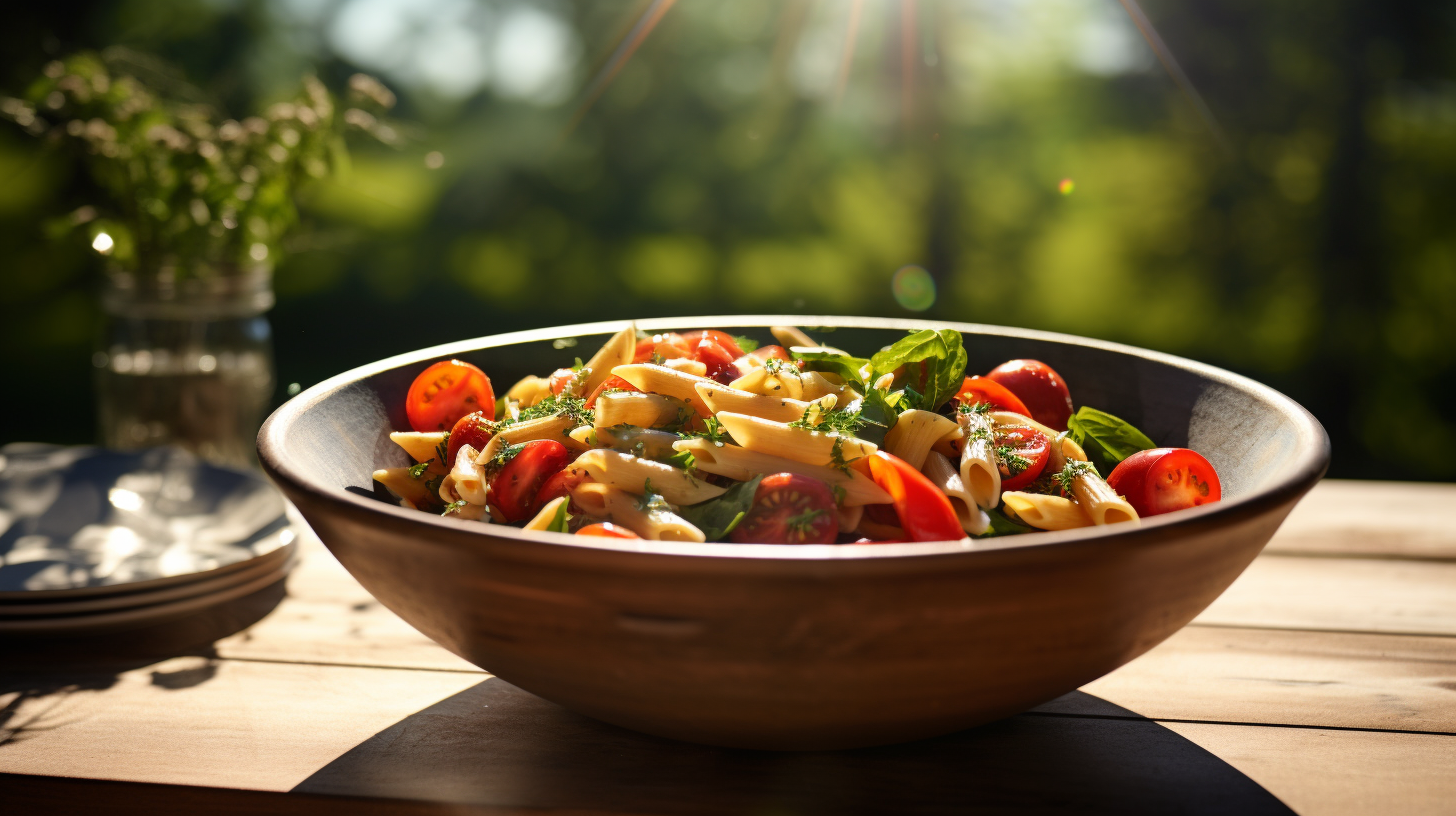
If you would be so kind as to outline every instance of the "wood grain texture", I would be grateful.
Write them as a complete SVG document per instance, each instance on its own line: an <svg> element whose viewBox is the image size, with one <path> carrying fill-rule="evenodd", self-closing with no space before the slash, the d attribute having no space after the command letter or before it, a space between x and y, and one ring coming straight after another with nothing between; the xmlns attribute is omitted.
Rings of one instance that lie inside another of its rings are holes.
<svg viewBox="0 0 1456 816"><path fill-rule="evenodd" d="M1456 489L1446 484L1332 480L1324 480L1301 501L1266 548L1265 553L1366 556L1388 558L1399 557L1456 560Z"/></svg>
<svg viewBox="0 0 1456 816"><path fill-rule="evenodd" d="M1109 704L1149 718L1456 733L1456 642L1443 638L1251 629L1188 627L1129 665L1083 687L1080 691L1039 707L1034 711L1105 715Z"/></svg>
<svg viewBox="0 0 1456 816"><path fill-rule="evenodd" d="M1456 636L1456 563L1375 560L1363 558L1314 558L1267 554L1257 559L1225 592L1194 620L1194 625L1205 624Z"/></svg>

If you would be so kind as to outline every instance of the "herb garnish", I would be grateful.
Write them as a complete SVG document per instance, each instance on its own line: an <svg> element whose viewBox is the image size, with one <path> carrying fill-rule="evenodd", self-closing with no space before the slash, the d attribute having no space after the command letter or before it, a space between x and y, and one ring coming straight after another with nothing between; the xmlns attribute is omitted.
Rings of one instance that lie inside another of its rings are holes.
<svg viewBox="0 0 1456 816"><path fill-rule="evenodd" d="M837 437L835 440L831 449L831 466L840 471L846 475L850 475L850 464L861 457L855 457L854 459L846 460L843 454L843 438Z"/></svg>
<svg viewBox="0 0 1456 816"><path fill-rule="evenodd" d="M497 473L525 449L527 443L506 444L484 465L484 470L487 475L492 475Z"/></svg>
<svg viewBox="0 0 1456 816"><path fill-rule="evenodd" d="M448 463L448 445L451 433L452 432L447 430L442 439L436 446L437 457L444 467L449 468L453 463Z"/></svg>
<svg viewBox="0 0 1456 816"><path fill-rule="evenodd" d="M806 538L813 534L813 528L816 521L819 517L826 514L826 510L819 508L808 508L800 513L785 519L785 525L789 531Z"/></svg>
<svg viewBox="0 0 1456 816"><path fill-rule="evenodd" d="M650 479L644 479L643 494L637 502L638 509L646 513L663 512L672 513L672 508L662 495L654 491L651 486Z"/></svg>
<svg viewBox="0 0 1456 816"><path fill-rule="evenodd" d="M566 417L576 425L595 425L595 411L586 407L584 398L577 396L568 396L564 391L562 395L553 395L544 398L528 408L521 409L516 418L503 420L497 424L497 429L531 420L558 415Z"/></svg>
<svg viewBox="0 0 1456 816"><path fill-rule="evenodd" d="M715 416L711 416L704 419L703 430L694 432L685 432L679 431L678 435L684 439L699 438L706 438L717 447L721 447L732 439Z"/></svg>
<svg viewBox="0 0 1456 816"><path fill-rule="evenodd" d="M830 488L837 505L843 505L848 493L843 486L836 484L831 484Z"/></svg>
<svg viewBox="0 0 1456 816"><path fill-rule="evenodd" d="M1078 460L1068 460L1061 471L1053 475L1054 479L1063 492L1068 494L1072 492L1072 485L1075 479L1087 474L1098 475L1097 469L1090 461Z"/></svg>
<svg viewBox="0 0 1456 816"><path fill-rule="evenodd" d="M824 433L854 436L863 423L860 411L838 410L821 410L816 402L808 408L802 418L788 423L790 427L802 428Z"/></svg>
<svg viewBox="0 0 1456 816"><path fill-rule="evenodd" d="M1032 463L1030 459L1017 453L1011 445L1000 445L995 447L994 452L998 462L1006 471L1003 476L1014 476L1025 471Z"/></svg>
<svg viewBox="0 0 1456 816"><path fill-rule="evenodd" d="M449 503L445 506L441 514L443 517L455 513L464 507L468 502L461 500Z"/></svg>
<svg viewBox="0 0 1456 816"><path fill-rule="evenodd" d="M957 409L959 413L970 415L986 415L996 410L996 406L988 402L978 402L973 404L960 404Z"/></svg>
<svg viewBox="0 0 1456 816"><path fill-rule="evenodd" d="M435 460L432 458L409 467L408 471L411 477L418 480Z"/></svg>

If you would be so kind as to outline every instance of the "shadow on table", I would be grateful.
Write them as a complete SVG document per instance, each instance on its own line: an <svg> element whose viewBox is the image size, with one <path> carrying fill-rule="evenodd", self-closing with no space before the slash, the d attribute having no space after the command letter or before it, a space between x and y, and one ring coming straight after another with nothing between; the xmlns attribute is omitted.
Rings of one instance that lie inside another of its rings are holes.
<svg viewBox="0 0 1456 816"><path fill-rule="evenodd" d="M781 753L713 748L642 735L575 714L497 679L489 679L393 725L327 765L294 789L299 792L400 798L493 806L697 814L756 814L1006 812L1292 814L1282 802L1222 760L1164 727L1093 696L1076 692L1058 700L1058 708L1081 714L1027 714L944 737L895 746L839 752Z"/></svg>

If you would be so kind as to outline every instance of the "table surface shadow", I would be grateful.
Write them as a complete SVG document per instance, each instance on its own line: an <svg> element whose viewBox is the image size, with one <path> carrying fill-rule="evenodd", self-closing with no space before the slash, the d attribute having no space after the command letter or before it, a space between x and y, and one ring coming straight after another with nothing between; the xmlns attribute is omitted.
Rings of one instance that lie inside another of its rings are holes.
<svg viewBox="0 0 1456 816"><path fill-rule="evenodd" d="M293 790L301 793L388 797L531 809L694 814L794 814L986 812L1160 814L1291 814L1281 801L1221 759L1153 721L1082 692L1074 692L1076 708L1103 713L1093 717L1023 715L940 738L887 747L835 752L780 753L706 747L643 735L576 714L491 677L385 729L317 771Z"/></svg>

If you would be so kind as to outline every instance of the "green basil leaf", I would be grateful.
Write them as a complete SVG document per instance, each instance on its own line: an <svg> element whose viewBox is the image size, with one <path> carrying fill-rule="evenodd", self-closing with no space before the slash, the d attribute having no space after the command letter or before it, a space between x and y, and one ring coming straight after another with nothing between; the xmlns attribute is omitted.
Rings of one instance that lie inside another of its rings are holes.
<svg viewBox="0 0 1456 816"><path fill-rule="evenodd" d="M793 359L804 361L804 370L827 372L835 374L848 383L864 383L859 371L870 361L863 358L859 358L833 351L817 348L789 352Z"/></svg>
<svg viewBox="0 0 1456 816"><path fill-rule="evenodd" d="M870 388L862 400L859 414L860 424L854 433L855 437L882 447L885 437L898 421L899 410L889 402L889 396L886 391Z"/></svg>
<svg viewBox="0 0 1456 816"><path fill-rule="evenodd" d="M997 536L1030 533L1036 531L1030 527L1013 520L998 508L986 511L990 520L990 526L977 538L984 538Z"/></svg>
<svg viewBox="0 0 1456 816"><path fill-rule="evenodd" d="M721 541L736 527L751 508L757 488L764 476L760 475L731 487L719 497L694 505L683 507L676 513L702 531L708 541Z"/></svg>
<svg viewBox="0 0 1456 816"><path fill-rule="evenodd" d="M1102 474L1110 474L1117 464L1138 451L1153 449L1157 445L1137 428L1119 417L1083 405L1068 421L1069 437L1086 451L1088 457Z"/></svg>
<svg viewBox="0 0 1456 816"><path fill-rule="evenodd" d="M742 353L747 354L758 349L761 345L757 340L744 336L733 336L733 339L738 346Z"/></svg>
<svg viewBox="0 0 1456 816"><path fill-rule="evenodd" d="M953 330L935 330L927 329L912 333L871 357L872 380L908 365L919 363L924 366L924 393L919 405L924 410L935 410L958 392L963 382L968 359L960 333Z"/></svg>
<svg viewBox="0 0 1456 816"><path fill-rule="evenodd" d="M566 533L570 532L568 525L569 518L568 509L569 501L562 501L559 506L552 520L547 526L546 531L553 532Z"/></svg>

